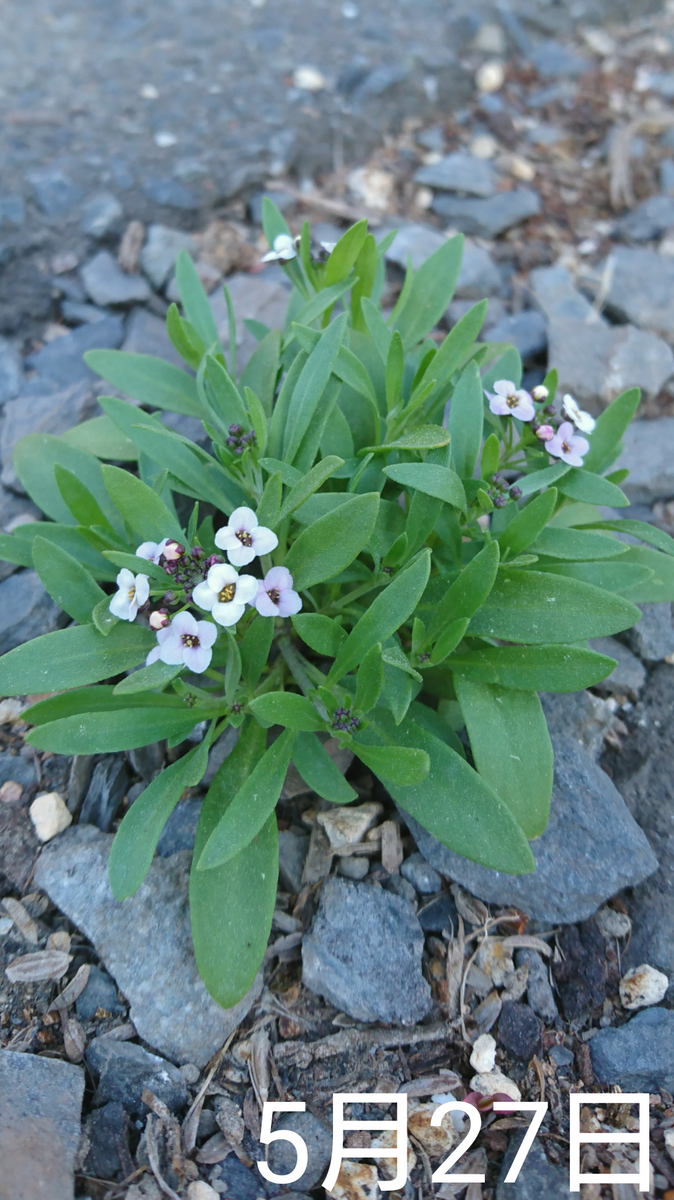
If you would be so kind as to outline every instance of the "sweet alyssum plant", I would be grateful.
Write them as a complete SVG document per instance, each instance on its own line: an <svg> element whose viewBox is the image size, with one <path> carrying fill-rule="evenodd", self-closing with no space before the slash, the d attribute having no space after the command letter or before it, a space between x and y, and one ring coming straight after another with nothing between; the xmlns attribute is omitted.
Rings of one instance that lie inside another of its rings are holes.
<svg viewBox="0 0 674 1200"><path fill-rule="evenodd" d="M388 321L380 305L387 237L378 244L361 221L334 246L314 251L307 225L296 244L276 208L265 205L265 233L293 286L284 333L246 321L259 344L242 373L237 374L235 318L230 306L229 353L223 351L208 301L186 254L176 265L182 309L170 306L167 331L187 370L147 356L100 350L87 354L87 363L116 389L146 407L115 397L100 400L105 414L58 437L32 433L15 448L16 473L46 518L0 538L0 552L9 561L32 567L73 624L11 650L0 663L0 694L56 693L26 711L34 747L64 754L117 752L162 740L186 750L151 783L124 816L110 855L110 884L120 900L133 894L144 880L163 826L185 789L200 783L211 746L229 724L239 729L238 742L214 778L203 805L192 865L190 899L195 954L207 988L222 1005L231 1006L246 992L264 955L275 902L278 857L275 807L291 760L306 783L329 802L346 805L357 796L323 747L329 735L353 750L403 808L452 850L505 873L534 870L530 841L547 827L554 755L537 691L574 691L597 683L614 668L614 660L588 649L588 639L624 631L641 617L633 601L674 600L674 541L648 524L599 515L628 504L613 464L640 399L636 390L620 395L595 423L568 397L556 404L554 370L532 396L520 388L521 361L511 346L478 341L487 303L477 303L446 337L430 336L451 300L461 264L462 238L450 239L407 280ZM200 419L205 437L196 443L163 425L157 409Z"/></svg>

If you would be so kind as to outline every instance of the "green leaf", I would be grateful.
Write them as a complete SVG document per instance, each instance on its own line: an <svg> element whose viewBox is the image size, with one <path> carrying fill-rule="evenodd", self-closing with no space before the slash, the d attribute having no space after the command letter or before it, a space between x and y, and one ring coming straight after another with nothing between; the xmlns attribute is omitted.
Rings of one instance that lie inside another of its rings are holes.
<svg viewBox="0 0 674 1200"><path fill-rule="evenodd" d="M585 529L600 530L609 530L630 535L639 538L667 554L674 557L674 540L666 533L655 526L637 520L621 519L622 520L593 522L583 526Z"/></svg>
<svg viewBox="0 0 674 1200"><path fill-rule="evenodd" d="M294 485L284 500L278 519L280 523L293 512L322 486L325 481L343 464L344 460L336 456L329 456L318 463Z"/></svg>
<svg viewBox="0 0 674 1200"><path fill-rule="evenodd" d="M288 551L284 564L292 574L295 588L301 590L334 577L351 564L369 540L375 525L379 504L379 494L374 492L354 496L336 510L328 513L303 530Z"/></svg>
<svg viewBox="0 0 674 1200"><path fill-rule="evenodd" d="M224 690L226 702L231 705L234 700L242 674L242 666L241 655L238 644L231 629L227 629L227 658L224 683Z"/></svg>
<svg viewBox="0 0 674 1200"><path fill-rule="evenodd" d="M353 328L357 331L364 331L364 322L362 314L362 305L364 300L371 297L377 286L377 280L384 277L384 265L378 257L378 248L373 235L367 234L354 266L354 278L351 293L351 315Z"/></svg>
<svg viewBox="0 0 674 1200"><path fill-rule="evenodd" d="M282 496L282 475L280 471L276 471L268 479L257 509L256 516L260 525L273 529L278 522Z"/></svg>
<svg viewBox="0 0 674 1200"><path fill-rule="evenodd" d="M430 450L443 447L449 444L450 436L447 430L440 426L434 425L424 425L390 442L364 448L359 452L361 455L367 452L387 452L391 450L406 450L413 451Z"/></svg>
<svg viewBox="0 0 674 1200"><path fill-rule="evenodd" d="M163 828L186 788L198 785L205 772L208 762L209 739L205 738L200 745L166 768L148 785L127 811L113 840L108 863L110 885L116 900L121 901L135 894L147 875Z"/></svg>
<svg viewBox="0 0 674 1200"><path fill-rule="evenodd" d="M224 1008L230 1008L240 1000L253 982L267 945L276 899L278 872L278 844L275 818L273 814L248 846L223 866L214 870L197 871L197 863L209 838L265 748L265 732L253 721L243 727L238 742L219 770L204 802L197 831L190 881L189 897L193 942L199 971L210 994Z"/></svg>
<svg viewBox="0 0 674 1200"><path fill-rule="evenodd" d="M521 489L524 498L544 488L556 484L558 480L570 473L571 468L561 461L551 466L532 473L517 480L517 486Z"/></svg>
<svg viewBox="0 0 674 1200"><path fill-rule="evenodd" d="M376 706L383 686L384 674L381 643L377 642L371 646L365 654L358 668L356 693L354 702L356 710L362 713L367 713Z"/></svg>
<svg viewBox="0 0 674 1200"><path fill-rule="evenodd" d="M190 322L181 317L176 304L172 303L169 307L166 316L167 332L172 344L183 359L193 370L197 370L206 351L205 345Z"/></svg>
<svg viewBox="0 0 674 1200"><path fill-rule="evenodd" d="M12 534L0 534L0 561L28 567L33 566L32 553L32 543L19 538Z"/></svg>
<svg viewBox="0 0 674 1200"><path fill-rule="evenodd" d="M92 547L84 535L87 531L83 531L71 526L48 522L27 522L16 527L12 535L3 539L4 548L3 553L6 561L17 562L21 565L32 566L32 544L37 537L42 537L64 549L85 566L96 580L113 581L117 573L104 558L98 550Z"/></svg>
<svg viewBox="0 0 674 1200"><path fill-rule="evenodd" d="M84 358L87 366L121 392L147 405L202 419L203 410L198 397L195 380L179 367L150 355L130 353L116 350L99 349L86 352Z"/></svg>
<svg viewBox="0 0 674 1200"><path fill-rule="evenodd" d="M483 300L471 308L457 323L445 338L433 360L428 366L419 384L425 384L432 378L436 379L437 390L443 389L465 359L480 332L487 310L487 301Z"/></svg>
<svg viewBox="0 0 674 1200"><path fill-rule="evenodd" d="M456 472L448 468L428 463L409 463L385 467L382 472L395 482L408 489L414 489L441 500L462 510L466 511L466 499L463 486Z"/></svg>
<svg viewBox="0 0 674 1200"><path fill-rule="evenodd" d="M268 474L279 473L283 484L291 487L302 478L302 472L278 459L266 457L259 459L259 464Z"/></svg>
<svg viewBox="0 0 674 1200"><path fill-rule="evenodd" d="M669 556L644 546L630 546L627 551L619 560L621 566L653 570L652 578L634 584L632 589L624 591L624 595L635 602L643 603L674 602L674 560Z"/></svg>
<svg viewBox="0 0 674 1200"><path fill-rule="evenodd" d="M289 692L268 692L251 700L249 706L254 715L269 726L279 724L293 730L306 731L324 731L325 723L310 700L298 694Z"/></svg>
<svg viewBox="0 0 674 1200"><path fill-rule="evenodd" d="M627 595L633 600L632 589L638 589L639 599L644 589L652 592L653 573L647 566L629 563L629 556L627 552L616 560L601 560L597 562L557 562L544 559L538 561L537 570L557 576L576 579L607 591Z"/></svg>
<svg viewBox="0 0 674 1200"><path fill-rule="evenodd" d="M365 324L383 364L386 364L393 335L382 317L380 309L368 298L363 298L361 306Z"/></svg>
<svg viewBox="0 0 674 1200"><path fill-rule="evenodd" d="M295 737L292 754L292 760L301 777L311 790L330 802L342 805L347 804L358 798L358 793L348 784L340 770L324 748L318 737L313 733L298 732Z"/></svg>
<svg viewBox="0 0 674 1200"><path fill-rule="evenodd" d="M259 398L266 415L271 417L277 377L280 364L281 334L279 330L271 330L262 339L248 361L241 375L240 383L242 388L249 387Z"/></svg>
<svg viewBox="0 0 674 1200"><path fill-rule="evenodd" d="M264 617L258 615L248 627L244 635L241 645L242 672L245 684L250 689L255 687L267 662L274 634L274 618Z"/></svg>
<svg viewBox="0 0 674 1200"><path fill-rule="evenodd" d="M114 518L114 512L104 487L101 474L101 464L94 456L72 446L60 438L47 434L28 434L14 446L13 460L16 472L25 490L43 512L54 521L72 525L74 520L58 489L54 475L54 465L58 463L70 470L92 494L108 517Z"/></svg>
<svg viewBox="0 0 674 1200"><path fill-rule="evenodd" d="M135 554L105 550L102 555L117 567L131 570L134 574L143 573L156 583L163 584L165 588L170 587L170 576L159 566Z"/></svg>
<svg viewBox="0 0 674 1200"><path fill-rule="evenodd" d="M179 252L176 262L175 278L185 316L197 333L206 347L210 348L214 346L220 348L217 328L209 300L190 256L184 249Z"/></svg>
<svg viewBox="0 0 674 1200"><path fill-rule="evenodd" d="M403 345L400 333L396 330L391 337L387 356L385 373L387 410L390 412L399 402L401 395L405 362Z"/></svg>
<svg viewBox="0 0 674 1200"><path fill-rule="evenodd" d="M414 668L410 664L404 652L395 637L391 637L386 642L382 648L382 658L385 665L390 665L400 671L407 674L419 683L423 682L423 676ZM415 622L419 619L415 618Z"/></svg>
<svg viewBox="0 0 674 1200"><path fill-rule="evenodd" d="M93 579L85 567L59 546L38 536L33 543L33 563L44 586L49 594L64 611L81 625L86 625L92 622L92 610L100 601L108 599L103 591Z"/></svg>
<svg viewBox="0 0 674 1200"><path fill-rule="evenodd" d="M249 429L251 422L243 400L239 391L227 370L213 354L206 354L197 376L197 386L204 405L204 409L215 417L222 430L226 432L231 424L240 424Z"/></svg>
<svg viewBox="0 0 674 1200"><path fill-rule="evenodd" d="M138 665L157 641L151 631L140 626L124 622L114 627L105 638L91 625L73 627L41 636L11 650L0 659L0 694L4 696L42 693L80 687L117 675Z"/></svg>
<svg viewBox="0 0 674 1200"><path fill-rule="evenodd" d="M401 334L404 346L408 349L417 344L438 324L453 296L460 272L464 240L461 234L448 240L431 255L414 274L405 302L396 316L394 324Z"/></svg>
<svg viewBox="0 0 674 1200"><path fill-rule="evenodd" d="M157 660L150 665L133 672L127 676L116 685L113 691L114 696L127 696L163 688L167 684L177 677L183 669L182 664L176 666L167 664Z"/></svg>
<svg viewBox="0 0 674 1200"><path fill-rule="evenodd" d="M632 388L619 395L597 419L593 433L589 436L590 448L584 459L584 469L593 472L601 472L612 463L616 451L627 428L634 417L639 406L641 395L639 388Z"/></svg>
<svg viewBox="0 0 674 1200"><path fill-rule="evenodd" d="M499 440L494 433L491 433L485 441L482 452L481 461L480 475L483 480L489 480L493 474L497 473L500 457L500 445Z"/></svg>
<svg viewBox="0 0 674 1200"><path fill-rule="evenodd" d="M37 748L61 754L92 754L117 752L140 747L156 741L180 735L180 741L192 730L200 718L196 710L167 709L163 706L144 710L142 722L133 708L125 711L83 713L57 720L34 729L26 739ZM105 641L109 642L114 629Z"/></svg>
<svg viewBox="0 0 674 1200"><path fill-rule="evenodd" d="M83 450L99 458L116 461L135 461L138 457L138 449L132 441L121 432L107 416L100 416L80 424L60 435L61 440L74 448Z"/></svg>
<svg viewBox="0 0 674 1200"><path fill-rule="evenodd" d="M110 598L108 595L104 595L100 601L93 608L91 614L91 621L98 631L106 637L114 626L119 623L119 619L111 613L109 608Z"/></svg>
<svg viewBox="0 0 674 1200"><path fill-rule="evenodd" d="M104 465L102 469L105 485L116 508L131 528L144 540L159 542L164 538L169 537L183 543L184 534L172 513L153 489L128 472L111 465Z"/></svg>
<svg viewBox="0 0 674 1200"><path fill-rule="evenodd" d="M589 471L579 468L574 468L562 477L557 489L560 493L575 500L602 506L625 507L629 505L629 500L621 489L604 478Z"/></svg>
<svg viewBox="0 0 674 1200"><path fill-rule="evenodd" d="M54 477L59 491L71 514L80 526L109 526L109 522L95 498L76 475L57 462L54 466Z"/></svg>
<svg viewBox="0 0 674 1200"><path fill-rule="evenodd" d="M497 380L504 379L514 381L516 388L520 386L522 375L522 362L518 350L513 346L509 345L505 351L488 370L483 377L483 387L485 391L490 391ZM491 351L495 351L499 344L494 342L487 348Z"/></svg>
<svg viewBox="0 0 674 1200"><path fill-rule="evenodd" d="M286 461L293 462L329 379L343 340L346 329L347 316L343 313L324 331L319 342L308 357L296 384L289 403L283 442L283 456Z"/></svg>
<svg viewBox="0 0 674 1200"><path fill-rule="evenodd" d="M423 646L434 643L450 622L472 617L484 604L496 580L499 563L499 549L497 541L486 545L467 565L445 593L435 608Z"/></svg>
<svg viewBox="0 0 674 1200"><path fill-rule="evenodd" d="M356 261L367 235L367 219L363 219L350 227L342 236L328 258L325 270L325 281L328 286L341 281L348 276Z"/></svg>
<svg viewBox="0 0 674 1200"><path fill-rule="evenodd" d="M412 615L426 587L430 571L430 551L426 550L420 554L419 558L388 585L376 598L352 629L340 651L328 675L328 683L337 682L361 661L368 649L376 642L384 643Z"/></svg>
<svg viewBox="0 0 674 1200"><path fill-rule="evenodd" d="M45 725L66 717L97 712L123 712L131 710L144 710L148 708L178 710L183 710L183 701L174 695L154 693L148 694L116 695L114 687L107 685L81 687L49 697L32 705L29 709L25 710L27 723L37 726Z"/></svg>
<svg viewBox="0 0 674 1200"><path fill-rule="evenodd" d="M554 512L557 500L557 490L553 487L538 496L521 509L498 538L502 559L508 551L511 558L519 555L537 539L548 523Z"/></svg>
<svg viewBox="0 0 674 1200"><path fill-rule="evenodd" d="M430 758L430 772L418 786L404 786L387 779L387 787L394 800L436 838L455 852L483 865L510 874L529 873L535 869L535 862L526 837L507 806L472 767L454 750L423 727L414 717L418 710L425 711L423 705L412 704L408 718L397 728L390 717L382 708L370 720L370 725L362 736L373 742L389 737L408 746L424 750Z"/></svg>
<svg viewBox="0 0 674 1200"><path fill-rule="evenodd" d="M610 674L616 665L616 660L587 649L569 645L551 645L533 646L476 646L469 652L464 651L454 655L447 665L468 678L508 688L526 691L573 692L592 687Z"/></svg>
<svg viewBox="0 0 674 1200"><path fill-rule="evenodd" d="M266 751L231 801L220 821L209 837L197 863L197 870L201 872L214 869L228 862L244 849L260 831L273 813L284 782L292 751L294 735L293 730L287 729Z"/></svg>
<svg viewBox="0 0 674 1200"><path fill-rule="evenodd" d="M335 658L346 638L346 633L338 623L324 615L308 613L291 616L291 621L299 637L316 653Z"/></svg>
<svg viewBox="0 0 674 1200"><path fill-rule="evenodd" d="M505 569L499 572L493 588L484 604L471 620L470 633L513 641L537 643L572 643L616 633L631 627L638 619L638 610L629 601L601 589L577 580L529 570Z"/></svg>
<svg viewBox="0 0 674 1200"><path fill-rule="evenodd" d="M383 698L382 703L389 709L393 716L396 725L400 724L404 719L407 713L414 694L412 676L392 665L384 658L384 675Z"/></svg>
<svg viewBox="0 0 674 1200"><path fill-rule="evenodd" d="M470 618L466 617L450 622L438 639L430 656L430 665L435 666L442 662L455 649L466 633Z"/></svg>
<svg viewBox="0 0 674 1200"><path fill-rule="evenodd" d="M626 550L626 545L614 538L605 537L598 533L586 532L574 528L570 529L551 527L545 529L529 547L532 553L545 556L578 561L604 559L612 558L624 554Z"/></svg>
<svg viewBox="0 0 674 1200"><path fill-rule="evenodd" d="M361 761L387 783L394 781L399 786L415 786L422 782L428 774L430 767L430 758L424 750L393 745L381 746L362 746L359 741L354 741L356 752Z"/></svg>
<svg viewBox="0 0 674 1200"><path fill-rule="evenodd" d="M462 373L454 391L451 402L448 426L451 439L451 450L453 467L461 478L471 479L477 463L482 441L484 406L482 383L478 366L474 362L469 364Z"/></svg>
<svg viewBox="0 0 674 1200"><path fill-rule="evenodd" d="M349 279L327 287L316 294L302 307L293 315L293 323L306 326L311 325L338 301L348 291L353 287L354 279ZM293 332L289 339L289 343L294 339L295 335Z"/></svg>
<svg viewBox="0 0 674 1200"><path fill-rule="evenodd" d="M255 434L257 447L260 454L263 454L266 448L267 434L267 418L262 403L256 394L247 386L244 391L247 406L252 427Z"/></svg>
<svg viewBox="0 0 674 1200"><path fill-rule="evenodd" d="M282 469L280 464L283 451L283 442L290 404L297 384L308 358L305 352L301 351L295 358L289 368L281 386L279 394L274 407L269 429L267 450L268 454L273 457L261 461L261 465L269 470L265 464L269 462L273 463L272 470ZM284 483L297 481L287 479L282 470L282 474ZM293 470L291 464L285 464L285 468L289 472Z"/></svg>
<svg viewBox="0 0 674 1200"><path fill-rule="evenodd" d="M476 767L484 780L507 805L528 838L535 838L543 833L548 821L553 779L553 751L543 710L535 692L517 691L455 675L454 682L457 697L466 723Z"/></svg>

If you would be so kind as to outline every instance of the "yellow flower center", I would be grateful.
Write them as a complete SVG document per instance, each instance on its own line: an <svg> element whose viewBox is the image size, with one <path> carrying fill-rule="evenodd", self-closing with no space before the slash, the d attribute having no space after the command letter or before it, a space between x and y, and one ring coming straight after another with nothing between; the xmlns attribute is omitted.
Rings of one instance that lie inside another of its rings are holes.
<svg viewBox="0 0 674 1200"><path fill-rule="evenodd" d="M134 599L136 590L134 585L128 589L128 599L131 604Z"/></svg>
<svg viewBox="0 0 674 1200"><path fill-rule="evenodd" d="M218 598L220 603L230 603L234 598L236 590L236 585L233 583L228 583L221 591Z"/></svg>
<svg viewBox="0 0 674 1200"><path fill-rule="evenodd" d="M506 398L506 402L509 408L513 409L519 406L519 399L516 395L511 393Z"/></svg>
<svg viewBox="0 0 674 1200"><path fill-rule="evenodd" d="M249 531L245 529L241 529L236 532L236 536L239 540L243 546L250 547L252 546L252 537Z"/></svg>
<svg viewBox="0 0 674 1200"><path fill-rule="evenodd" d="M190 648L199 646L200 642L198 636L189 634L183 634L181 640L183 645Z"/></svg>

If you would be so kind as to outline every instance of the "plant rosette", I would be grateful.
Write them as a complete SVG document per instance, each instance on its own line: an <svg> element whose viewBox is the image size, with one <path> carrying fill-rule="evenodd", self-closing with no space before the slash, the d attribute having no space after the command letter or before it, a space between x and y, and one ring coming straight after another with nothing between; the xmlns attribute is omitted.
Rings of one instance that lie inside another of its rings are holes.
<svg viewBox="0 0 674 1200"><path fill-rule="evenodd" d="M118 899L132 895L144 880L165 822L187 787L199 786L211 745L232 724L238 739L207 791L197 833L190 882L191 921L197 962L209 992L225 1007L236 1003L252 983L265 952L276 898L278 855L275 809L291 761L308 787L330 803L347 804L357 797L324 748L330 736L353 751L403 809L450 849L497 871L516 874L535 870L530 843L547 827L554 756L538 693L574 691L595 685L614 669L615 660L589 649L588 640L622 632L641 618L637 603L674 599L674 540L645 522L604 519L601 510L628 505L614 464L640 399L636 388L622 394L595 420L568 395L556 402L556 373L531 392L522 387L522 363L514 348L479 339L487 302L476 303L443 340L431 337L452 298L461 267L462 237L449 238L416 272L410 268L396 306L386 321L381 310L385 252L393 233L377 243L362 220L334 245L313 249L308 226L294 239L279 212L265 199L264 226L271 253L293 284L284 332L255 325L258 346L241 372L235 363L236 322L228 292L230 354L223 353L212 311L189 255L180 254L176 274L181 303L168 309L167 332L189 371L153 357L111 350L89 351L87 365L131 401L101 397L104 414L59 436L31 433L15 447L15 472L45 518L0 536L0 554L9 562L33 568L73 624L10 650L0 662L0 695L52 694L23 713L35 748L61 754L119 752L164 739L179 755L125 812L108 861L111 885ZM210 441L208 450L162 424L165 410L199 419Z"/></svg>

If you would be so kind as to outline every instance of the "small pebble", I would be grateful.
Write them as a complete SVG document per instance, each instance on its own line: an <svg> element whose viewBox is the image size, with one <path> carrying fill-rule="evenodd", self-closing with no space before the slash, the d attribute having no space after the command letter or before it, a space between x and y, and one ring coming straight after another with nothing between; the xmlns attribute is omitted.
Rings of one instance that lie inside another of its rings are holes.
<svg viewBox="0 0 674 1200"><path fill-rule="evenodd" d="M359 856L349 856L340 858L338 864L338 870L339 874L347 878L355 880L363 880L369 871L369 859Z"/></svg>
<svg viewBox="0 0 674 1200"><path fill-rule="evenodd" d="M441 879L439 875L420 853L416 852L403 862L400 869L403 876L420 894L433 894L439 891L442 885Z"/></svg>
<svg viewBox="0 0 674 1200"><path fill-rule="evenodd" d="M72 822L72 815L69 811L63 799L58 792L51 792L38 794L30 806L29 813L36 835L41 842L46 843L67 828Z"/></svg>
<svg viewBox="0 0 674 1200"><path fill-rule="evenodd" d="M305 65L296 68L293 74L293 83L296 88L311 92L317 92L324 89L326 85L325 79L321 72L312 66Z"/></svg>
<svg viewBox="0 0 674 1200"><path fill-rule="evenodd" d="M220 1200L220 1194L213 1189L209 1184L204 1181L199 1180L189 1184L187 1190L187 1200Z"/></svg>
<svg viewBox="0 0 674 1200"><path fill-rule="evenodd" d="M187 1063L179 1067L180 1072L187 1084L195 1084L198 1080L200 1076L199 1068L195 1064Z"/></svg>
<svg viewBox="0 0 674 1200"><path fill-rule="evenodd" d="M9 724L13 723L20 719L25 706L21 704L21 702L14 698L7 698L0 701L0 725L8 723Z"/></svg>
<svg viewBox="0 0 674 1200"><path fill-rule="evenodd" d="M8 780L0 786L0 802L9 803L14 803L20 799L22 792L22 788L20 784L13 780Z"/></svg>
<svg viewBox="0 0 674 1200"><path fill-rule="evenodd" d="M470 1059L470 1063L474 1070L479 1073L488 1073L492 1071L495 1063L496 1047L496 1041L490 1034L486 1033L479 1036L474 1043Z"/></svg>
<svg viewBox="0 0 674 1200"><path fill-rule="evenodd" d="M622 1006L630 1011L658 1004L663 1000L669 986L669 980L666 975L646 963L627 972L620 982L619 989Z"/></svg>
<svg viewBox="0 0 674 1200"><path fill-rule="evenodd" d="M10 931L13 925L13 921L8 917L0 917L0 937L6 936Z"/></svg>
<svg viewBox="0 0 674 1200"><path fill-rule="evenodd" d="M470 1079L470 1089L486 1095L493 1095L499 1091L517 1101L521 1100L521 1093L515 1082L497 1069L490 1072L477 1074Z"/></svg>
<svg viewBox="0 0 674 1200"><path fill-rule="evenodd" d="M499 91L503 86L505 79L504 67L500 62L492 61L483 64L478 70L475 77L476 86L481 93L491 93Z"/></svg>

